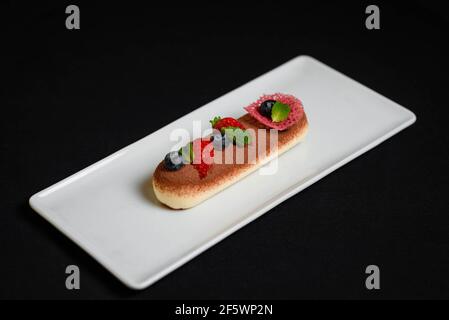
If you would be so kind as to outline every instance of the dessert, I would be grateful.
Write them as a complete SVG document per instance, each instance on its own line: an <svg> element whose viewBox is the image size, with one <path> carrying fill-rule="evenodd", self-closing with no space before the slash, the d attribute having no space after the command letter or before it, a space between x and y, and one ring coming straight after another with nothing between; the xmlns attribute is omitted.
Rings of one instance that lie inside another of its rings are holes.
<svg viewBox="0 0 449 320"><path fill-rule="evenodd" d="M153 175L152 183L156 197L161 202L174 209L186 209L196 205L236 182L302 141L308 131L308 122L301 101L292 95L276 93L271 95L264 95L244 109L248 112L237 119L229 117L216 117L210 121L213 131L211 135L194 140L179 150L170 152L165 157L158 165Z"/></svg>

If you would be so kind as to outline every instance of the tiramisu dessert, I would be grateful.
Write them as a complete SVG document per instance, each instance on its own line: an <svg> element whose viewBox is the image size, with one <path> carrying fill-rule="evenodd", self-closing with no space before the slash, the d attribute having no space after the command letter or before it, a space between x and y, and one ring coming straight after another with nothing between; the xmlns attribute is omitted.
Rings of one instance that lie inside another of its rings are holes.
<svg viewBox="0 0 449 320"><path fill-rule="evenodd" d="M184 209L193 207L246 176L279 155L285 152L304 139L308 129L308 122L301 101L292 95L276 93L271 95L264 95L255 102L244 108L248 112L237 119L229 117L216 117L210 121L213 131L212 135L194 140L179 150L170 152L165 157L159 164L154 173L152 182L155 194L158 200L173 209Z"/></svg>

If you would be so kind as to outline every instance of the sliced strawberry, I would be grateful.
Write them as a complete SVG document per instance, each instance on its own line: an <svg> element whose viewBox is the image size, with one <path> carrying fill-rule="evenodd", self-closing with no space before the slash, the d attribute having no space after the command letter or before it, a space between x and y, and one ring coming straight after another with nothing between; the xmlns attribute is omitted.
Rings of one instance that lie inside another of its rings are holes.
<svg viewBox="0 0 449 320"><path fill-rule="evenodd" d="M214 151L213 145L209 139L198 139L193 142L193 151L194 157L192 165L198 172L201 179L207 176L207 172L213 163ZM207 151L206 148L210 148Z"/></svg>
<svg viewBox="0 0 449 320"><path fill-rule="evenodd" d="M199 164L194 164L194 168L198 171L200 178L201 179L205 178L210 167L211 166L205 163L201 163Z"/></svg>
<svg viewBox="0 0 449 320"><path fill-rule="evenodd" d="M221 117L216 117L210 121L213 128L220 131L223 135L228 134L228 130L232 131L231 132L229 138L235 143L239 145L239 146L243 146L251 142L251 135L241 123L237 120L231 117L227 117L222 119Z"/></svg>
<svg viewBox="0 0 449 320"><path fill-rule="evenodd" d="M223 118L219 117L215 117L214 119L210 121L213 128L217 130L221 130L229 127L238 128L245 130L245 127L237 120L231 117L227 117Z"/></svg>

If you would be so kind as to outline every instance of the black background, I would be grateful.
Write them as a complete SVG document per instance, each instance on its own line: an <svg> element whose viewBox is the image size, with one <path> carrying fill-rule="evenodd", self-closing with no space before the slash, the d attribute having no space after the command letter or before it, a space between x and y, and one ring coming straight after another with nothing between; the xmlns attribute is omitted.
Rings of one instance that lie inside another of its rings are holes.
<svg viewBox="0 0 449 320"><path fill-rule="evenodd" d="M119 4L78 2L81 13L81 30L65 29L65 2L31 4L10 1L2 4L2 51L1 125L0 298L76 298L237 299L354 298L449 298L449 210L447 193L449 148L447 111L448 65L448 15L438 2L378 3L381 13L381 30L369 31L364 26L366 2L336 2L298 1L294 4L262 2L250 5L230 4L154 7L128 2ZM29 208L28 199L31 195L167 124L185 114L300 54L308 54L412 110L418 119L414 125L283 203L144 291L130 291L86 254ZM81 271L81 290L71 292L65 288L65 266L77 264ZM365 266L377 264L381 270L381 291L365 290Z"/></svg>

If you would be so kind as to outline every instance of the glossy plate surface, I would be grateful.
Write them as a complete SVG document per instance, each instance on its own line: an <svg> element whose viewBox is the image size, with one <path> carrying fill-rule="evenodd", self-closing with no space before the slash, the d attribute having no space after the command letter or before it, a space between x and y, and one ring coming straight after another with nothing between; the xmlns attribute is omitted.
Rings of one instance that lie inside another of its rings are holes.
<svg viewBox="0 0 449 320"><path fill-rule="evenodd" d="M300 56L196 110L157 131L62 181L32 196L30 202L31 207L91 255L125 284L133 289L141 289L148 286L278 204L294 195L331 172L412 124L416 119L413 113L310 57ZM174 144L168 137L175 128L185 128L191 131L193 120L201 120L204 124L215 115L240 117L244 112L243 107L255 100L262 94L275 92L289 93L299 97L303 101L310 125L308 136L304 142L279 157L277 174L273 175L261 175L257 171L196 207L183 211L173 211L159 204L152 193L150 179L155 167Z"/></svg>

